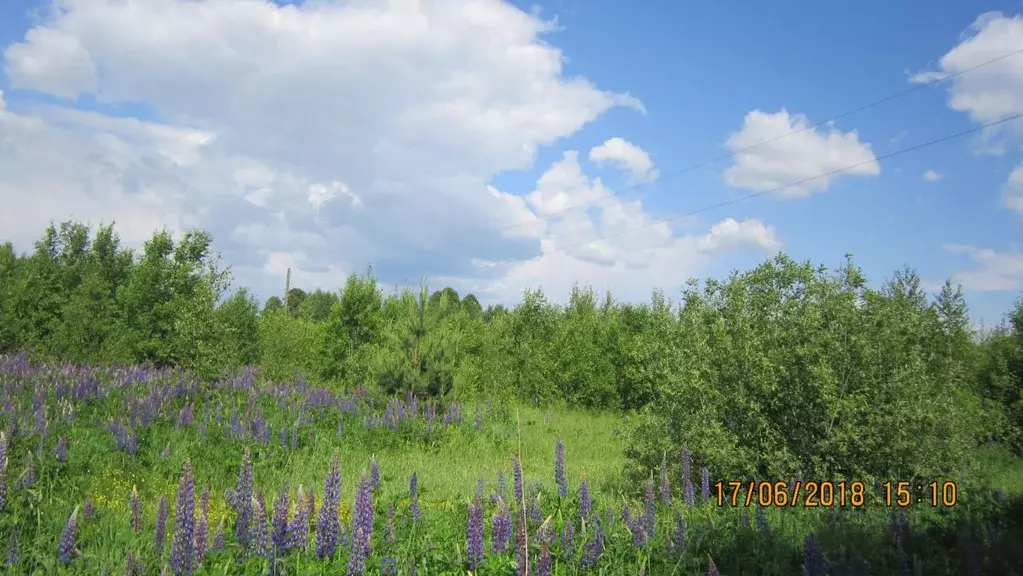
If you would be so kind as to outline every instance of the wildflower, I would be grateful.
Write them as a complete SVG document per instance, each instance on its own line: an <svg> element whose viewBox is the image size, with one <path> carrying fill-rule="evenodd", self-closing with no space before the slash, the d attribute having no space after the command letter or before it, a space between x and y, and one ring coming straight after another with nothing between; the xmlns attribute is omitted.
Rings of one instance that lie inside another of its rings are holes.
<svg viewBox="0 0 1023 576"><path fill-rule="evenodd" d="M168 512L167 502L165 497L161 496L158 505L154 539L156 554L158 557L163 555L166 533L166 523Z"/></svg>
<svg viewBox="0 0 1023 576"><path fill-rule="evenodd" d="M371 471L372 487L375 489L379 487L380 483L380 475L379 466L377 461L375 457L371 457Z"/></svg>
<svg viewBox="0 0 1023 576"><path fill-rule="evenodd" d="M7 492L8 486L7 475L8 459L7 455L8 447L8 435L4 432L0 431L0 509L5 505L7 498ZM14 420L9 418L8 425Z"/></svg>
<svg viewBox="0 0 1023 576"><path fill-rule="evenodd" d="M296 497L296 510L289 528L288 547L290 549L304 550L307 546L310 514L309 513L309 506L306 505L306 497L300 484Z"/></svg>
<svg viewBox="0 0 1023 576"><path fill-rule="evenodd" d="M511 523L510 512L507 505L503 499L499 499L499 510L493 515L491 520L492 532L492 549L495 554L504 554L507 550L507 546L511 533Z"/></svg>
<svg viewBox="0 0 1023 576"><path fill-rule="evenodd" d="M22 477L22 486L27 489L34 485L36 476L35 474L34 460L30 452L28 460L27 467Z"/></svg>
<svg viewBox="0 0 1023 576"><path fill-rule="evenodd" d="M589 518L591 511L591 500L588 486L588 482L584 477L580 483L578 491L578 502L579 514L581 518L585 519Z"/></svg>
<svg viewBox="0 0 1023 576"><path fill-rule="evenodd" d="M69 565L76 551L75 549L77 528L77 521L78 507L76 507L68 519L61 536L58 547L58 559L61 564Z"/></svg>
<svg viewBox="0 0 1023 576"><path fill-rule="evenodd" d="M555 451L555 481L558 488L559 496L563 498L567 496L568 487L565 472L565 464L564 443L559 437L556 442Z"/></svg>
<svg viewBox="0 0 1023 576"><path fill-rule="evenodd" d="M6 558L6 563L7 567L14 566L18 563L20 553L19 550L18 534L16 530L12 529L9 535Z"/></svg>
<svg viewBox="0 0 1023 576"><path fill-rule="evenodd" d="M668 552L670 556L681 552L684 548L686 544L686 531L687 527L685 521L678 510L675 510L675 517L674 528L670 537L667 542Z"/></svg>
<svg viewBox="0 0 1023 576"><path fill-rule="evenodd" d="M191 462L186 459L181 471L177 496L175 526L170 563L176 576L189 576L193 573L195 556L194 505L194 480Z"/></svg>
<svg viewBox="0 0 1023 576"><path fill-rule="evenodd" d="M212 550L219 552L224 549L224 543L225 539L223 522L222 520L214 534L212 545Z"/></svg>
<svg viewBox="0 0 1023 576"><path fill-rule="evenodd" d="M518 514L516 534L516 574L519 575L529 574L529 561L527 537L526 520L523 515Z"/></svg>
<svg viewBox="0 0 1023 576"><path fill-rule="evenodd" d="M524 498L523 473L521 462L516 456L513 460L513 479L514 489L515 505L516 509L523 506Z"/></svg>
<svg viewBox="0 0 1023 576"><path fill-rule="evenodd" d="M263 558L268 558L267 512L264 492L260 489L252 499L251 506L252 511L251 538L250 543L254 554Z"/></svg>
<svg viewBox="0 0 1023 576"><path fill-rule="evenodd" d="M140 498L136 486L133 486L129 503L130 513L130 522L132 530L137 534L142 531L142 507Z"/></svg>
<svg viewBox="0 0 1023 576"><path fill-rule="evenodd" d="M552 558L549 543L544 543L541 549L540 556L536 565L536 570L535 572L536 576L551 576L552 562Z"/></svg>
<svg viewBox="0 0 1023 576"><path fill-rule="evenodd" d="M769 535L771 532L771 528L764 508L758 505L756 506L755 513L757 530L760 534Z"/></svg>
<svg viewBox="0 0 1023 576"><path fill-rule="evenodd" d="M711 558L709 558L709 562L708 569L706 575L709 576L719 576L718 570L715 564Z"/></svg>
<svg viewBox="0 0 1023 576"><path fill-rule="evenodd" d="M347 576L362 576L365 566L365 560L371 545L373 524L372 483L363 473L357 490L355 503L353 507L351 553L350 551Z"/></svg>
<svg viewBox="0 0 1023 576"><path fill-rule="evenodd" d="M381 571L383 576L395 576L399 573L397 572L396 559L390 555L386 557L382 558L381 565Z"/></svg>
<svg viewBox="0 0 1023 576"><path fill-rule="evenodd" d="M475 570L482 564L483 558L483 512L478 498L469 505L467 532L467 550L468 562L470 570Z"/></svg>
<svg viewBox="0 0 1023 576"><path fill-rule="evenodd" d="M287 488L285 486L279 493L273 504L273 514L271 534L272 547L275 559L285 555L288 548L288 531L290 516L290 505Z"/></svg>
<svg viewBox="0 0 1023 576"><path fill-rule="evenodd" d="M568 519L565 524L561 537L561 547L563 551L571 557L574 546L574 525L571 519Z"/></svg>
<svg viewBox="0 0 1023 576"><path fill-rule="evenodd" d="M645 532L650 539L654 539L654 534L656 519L656 504L654 488L654 479L650 477L647 483L645 495L645 512L644 516L645 526Z"/></svg>
<svg viewBox="0 0 1023 576"><path fill-rule="evenodd" d="M133 552L129 551L126 558L125 576L145 576L145 565L135 556Z"/></svg>
<svg viewBox="0 0 1023 576"><path fill-rule="evenodd" d="M693 486L691 480L691 469L692 465L690 453L684 448L682 453L683 475L683 483L684 497L686 505L690 506L694 506L694 501Z"/></svg>
<svg viewBox="0 0 1023 576"><path fill-rule="evenodd" d="M340 470L339 455L335 453L332 462L330 471L326 479L323 499L318 518L316 533L316 552L317 558L322 560L328 558L333 557L336 551L338 542L338 509L340 501Z"/></svg>
<svg viewBox="0 0 1023 576"><path fill-rule="evenodd" d="M414 471L410 478L409 485L410 499L411 497L410 511L413 522L419 518L420 511L418 497L418 481L416 473Z"/></svg>

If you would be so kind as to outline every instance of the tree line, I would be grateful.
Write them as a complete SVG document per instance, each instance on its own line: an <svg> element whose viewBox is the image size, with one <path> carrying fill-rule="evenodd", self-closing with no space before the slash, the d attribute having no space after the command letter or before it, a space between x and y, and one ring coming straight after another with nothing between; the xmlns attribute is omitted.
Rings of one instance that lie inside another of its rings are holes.
<svg viewBox="0 0 1023 576"><path fill-rule="evenodd" d="M218 263L210 234L193 230L176 239L166 231L155 232L138 253L122 246L112 224L93 230L79 222L49 226L29 254L17 254L10 242L0 247L0 350L47 360L177 366L211 379L244 365L258 365L266 377L281 379L301 376L335 389L364 386L385 394L413 393L443 398L514 400L631 412L629 455L639 470L650 470L671 450L686 445L700 463L722 473L772 475L807 473L889 477L969 471L980 443L998 443L1020 453L1023 421L1023 302L1017 303L1004 324L982 334L973 333L962 292L949 283L930 298L911 269L903 269L874 289L849 257L837 271L779 256L721 280L691 281L674 302L659 290L645 303L622 302L577 285L564 305L553 303L540 289L526 291L518 305L483 307L473 294L461 296L451 287L431 292L425 284L385 293L371 273L353 274L336 291L291 289L285 299L271 297L261 306L244 286L231 290L231 274Z"/></svg>

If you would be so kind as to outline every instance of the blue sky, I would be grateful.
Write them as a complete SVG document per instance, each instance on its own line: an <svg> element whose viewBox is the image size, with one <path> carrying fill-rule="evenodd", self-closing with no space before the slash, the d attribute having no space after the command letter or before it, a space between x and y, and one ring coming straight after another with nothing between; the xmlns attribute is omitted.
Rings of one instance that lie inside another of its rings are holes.
<svg viewBox="0 0 1023 576"><path fill-rule="evenodd" d="M113 0L68 0L64 12L49 13L49 3L14 1L0 5L0 45L6 47L0 85L6 107L0 129L15 146L6 163L0 158L0 193L14 210L0 221L0 234L25 247L50 219L117 220L128 243L141 241L155 226L211 228L237 279L264 297L275 292L288 265L302 287L336 287L348 273L372 264L388 284L428 277L494 301L514 301L525 287L541 285L560 301L575 280L629 299L644 299L656 285L675 295L686 277L717 276L754 265L777 250L835 267L848 252L875 282L906 264L916 267L929 287L949 277L964 285L974 318L995 323L1023 291L1023 170L1019 122L878 162L872 169L834 177L825 188L781 198L767 195L659 226L656 221L764 190L766 180L787 181L921 143L1023 112L1023 54L837 121L764 148L743 162L731 157L681 174L674 172L726 153L729 137L751 143L804 115L810 125L913 86L920 73L951 73L1023 46L1023 2L848 3L764 2L702 3L557 0L546 3L479 1L320 3L282 7L251 0L137 0L134 11ZM602 187L628 202L594 203L592 209L551 214L550 209L599 199ZM641 230L600 242L598 238L641 226ZM592 152L603 145L604 162Z"/></svg>

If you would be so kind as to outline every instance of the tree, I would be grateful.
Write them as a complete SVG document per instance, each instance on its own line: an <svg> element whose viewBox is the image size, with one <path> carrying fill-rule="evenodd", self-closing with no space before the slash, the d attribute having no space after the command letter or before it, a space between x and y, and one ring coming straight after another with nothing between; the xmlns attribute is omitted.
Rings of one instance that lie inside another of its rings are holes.
<svg viewBox="0 0 1023 576"><path fill-rule="evenodd" d="M293 317L299 316L300 311L308 295L304 290L296 287L289 290L287 294L286 306L289 314Z"/></svg>
<svg viewBox="0 0 1023 576"><path fill-rule="evenodd" d="M265 301L263 309L261 314L268 314L273 312L277 310L283 309L283 304L281 299L277 296L271 296Z"/></svg>

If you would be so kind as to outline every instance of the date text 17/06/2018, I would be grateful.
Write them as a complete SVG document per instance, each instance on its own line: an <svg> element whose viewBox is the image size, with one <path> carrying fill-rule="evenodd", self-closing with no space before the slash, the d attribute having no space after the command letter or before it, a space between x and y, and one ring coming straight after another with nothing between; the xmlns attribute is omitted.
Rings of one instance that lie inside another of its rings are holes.
<svg viewBox="0 0 1023 576"><path fill-rule="evenodd" d="M955 482L949 481L942 482L932 481L925 484L902 481L882 482L880 492L875 497L868 497L865 481L849 481L741 481L717 482L713 484L714 492L712 500L719 507L729 506L794 507L843 507L859 508L865 506L868 502L889 507L908 507L912 505L929 505L933 507L954 507L958 501L958 488Z"/></svg>

